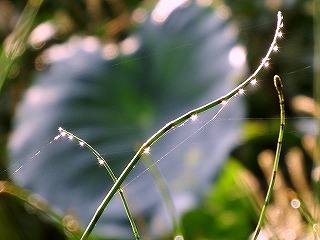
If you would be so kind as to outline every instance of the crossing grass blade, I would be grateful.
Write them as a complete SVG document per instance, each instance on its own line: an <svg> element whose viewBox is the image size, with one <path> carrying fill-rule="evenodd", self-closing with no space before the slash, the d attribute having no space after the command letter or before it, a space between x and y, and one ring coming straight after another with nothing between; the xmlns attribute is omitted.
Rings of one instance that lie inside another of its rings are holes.
<svg viewBox="0 0 320 240"><path fill-rule="evenodd" d="M275 157L273 169L270 182L263 207L261 211L259 219L252 239L255 240L258 238L260 232L266 215L266 211L272 195L272 193L274 186L279 163L280 156L283 140L284 131L285 123L285 113L284 104L283 85L281 79L278 75L274 75L274 84L277 91L279 100L280 108L280 127L279 131L277 147Z"/></svg>
<svg viewBox="0 0 320 240"><path fill-rule="evenodd" d="M164 204L166 207L169 214L169 216L172 222L174 236L183 236L183 229L178 218L178 216L171 196L168 188L160 171L155 164L154 164L150 155L146 155L142 157L142 159L143 163L147 166L151 166L147 168L149 168L150 172L152 175L156 185L162 197Z"/></svg>
<svg viewBox="0 0 320 240"><path fill-rule="evenodd" d="M57 138L61 136L66 136L70 139L78 141L79 145L85 147L93 153L97 159L98 163L104 166L112 179L116 183L117 179L111 168L107 162L101 155L101 154L85 141L72 133L60 127L58 130L59 130L60 134ZM132 228L133 233L136 240L140 240L140 236L133 217L130 210L127 202L124 195L122 188L119 188L118 191L124 206L127 215Z"/></svg>

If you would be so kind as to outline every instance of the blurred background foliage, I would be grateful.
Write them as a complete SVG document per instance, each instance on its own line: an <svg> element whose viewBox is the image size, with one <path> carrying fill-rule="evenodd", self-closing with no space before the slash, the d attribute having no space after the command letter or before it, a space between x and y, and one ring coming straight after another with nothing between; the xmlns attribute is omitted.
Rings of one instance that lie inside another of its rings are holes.
<svg viewBox="0 0 320 240"><path fill-rule="evenodd" d="M275 73L282 77L285 87L287 122L280 176L268 217L268 226L262 232L271 239L270 234L281 239L309 238L318 216L311 215L317 208L317 200L314 200L319 172L314 155L315 150L315 126L312 120L317 112L313 100L313 42L313 27L314 1L300 0L227 1L221 0L212 1L198 0L203 4L208 4L220 9L229 20L238 29L240 42L246 47L248 67L250 73L256 68L269 45L274 31L276 12L281 9L285 18L284 36L279 45L280 50L272 59L269 69L259 76L259 84L257 88L247 93L245 98L248 111L243 129L243 138L216 180L215 186L207 195L201 205L184 215L182 221L186 234L186 239L246 239L254 229L259 211L257 207L261 205L267 184L266 175L271 172L270 163L278 134L279 110L278 101L271 80ZM99 37L102 42L120 43L143 18L145 9L149 9L156 5L156 1L114 1L110 0L62 1L35 1L29 1L35 5L39 4L40 8L32 23L32 30L43 23L49 23L49 33L43 40L37 41L29 37L29 44L13 63L0 97L0 170L8 167L6 148L8 137L12 130L12 120L18 103L26 89L31 84L34 73L45 68L40 54L55 43L63 43L75 35L93 35ZM40 212L22 204L9 194L0 194L0 228L12 229L11 239L63 239L68 237ZM11 1L1 0L0 5L0 37L2 44L7 40L28 1ZM290 204L292 199L298 199L303 204L294 210ZM7 170L1 170L1 180L8 180Z"/></svg>

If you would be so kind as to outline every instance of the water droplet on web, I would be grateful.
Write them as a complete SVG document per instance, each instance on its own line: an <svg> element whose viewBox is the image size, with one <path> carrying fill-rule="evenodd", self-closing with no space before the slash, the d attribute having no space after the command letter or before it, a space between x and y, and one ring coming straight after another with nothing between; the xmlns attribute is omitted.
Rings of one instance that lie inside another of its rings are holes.
<svg viewBox="0 0 320 240"><path fill-rule="evenodd" d="M60 134L56 136L55 135L54 140L58 140L61 136Z"/></svg>

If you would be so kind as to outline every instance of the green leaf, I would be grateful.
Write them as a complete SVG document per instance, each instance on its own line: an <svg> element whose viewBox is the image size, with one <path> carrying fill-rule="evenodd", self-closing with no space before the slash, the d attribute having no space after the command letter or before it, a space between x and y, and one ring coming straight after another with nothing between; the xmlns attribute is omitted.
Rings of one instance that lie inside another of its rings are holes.
<svg viewBox="0 0 320 240"><path fill-rule="evenodd" d="M54 47L49 50L47 56L51 63L47 70L39 74L34 84L27 92L16 115L14 131L9 144L12 164L21 170L13 174L14 180L22 186L44 197L55 207L63 212L70 211L75 212L83 226L87 224L106 193L112 185L112 181L103 168L99 166L91 153L75 144L61 138L51 144L46 145L57 133L59 125L84 139L105 156L116 175L120 173L133 155L136 148L161 126L186 111L219 97L231 89L230 81L243 70L230 66L228 55L237 42L234 32L212 9L201 7L194 3L176 9L162 22L154 22L151 13L148 18L120 48L120 55L108 60L103 45L91 45L87 48L92 38L76 38L63 45ZM159 141L151 150L151 156L165 179L179 213L194 206L211 185L211 181L238 140L241 121L227 121L228 118L243 118L244 108L241 98L229 103L216 120L199 130L201 126L212 118L218 109L199 116L199 122L190 122L174 130ZM150 174L143 164L138 164L130 176L124 189L131 209L142 223L139 227L155 236L165 233L170 225L166 211ZM110 204L95 228L96 232L107 236L132 237L132 232L118 195ZM40 149L40 154L32 157Z"/></svg>

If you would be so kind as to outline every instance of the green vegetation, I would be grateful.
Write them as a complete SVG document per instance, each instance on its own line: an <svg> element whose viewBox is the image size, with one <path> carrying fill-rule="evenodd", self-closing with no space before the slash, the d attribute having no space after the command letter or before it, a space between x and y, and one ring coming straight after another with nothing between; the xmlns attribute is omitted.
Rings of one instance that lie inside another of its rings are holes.
<svg viewBox="0 0 320 240"><path fill-rule="evenodd" d="M293 4L268 1L214 1L207 6L203 0L187 5L172 13L154 12L156 2L136 1L89 1L85 2L29 1L3 1L1 6L0 37L2 42L0 80L0 144L0 217L1 239L87 239L141 238L181 239L180 233L186 239L247 239L251 235L255 240L259 232L268 239L318 238L318 185L319 175L315 126L319 106L313 98L313 65L312 30L313 1L297 1ZM244 65L231 65L228 58L232 53L243 57L245 48L250 77L238 85L244 78ZM281 115L276 92L271 80L274 74L281 76L284 86L280 99ZM274 19L278 10L283 11L285 29L279 14L276 32ZM283 94L286 99L286 128L283 132L284 118ZM78 146L61 139L62 134L77 141ZM102 161L108 171L98 168ZM119 192L124 205L115 196ZM85 230L96 208L98 210ZM281 156L279 150L284 136ZM257 223L257 234L252 236ZM234 23L240 35L235 34ZM141 155L148 158L140 162Z"/></svg>

